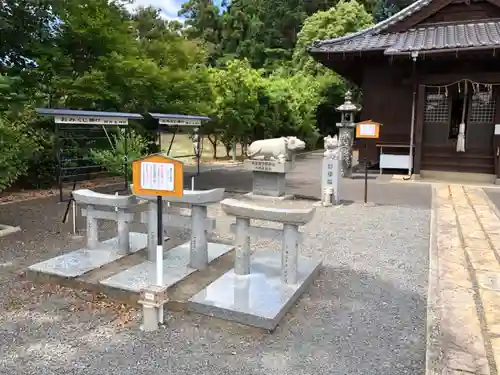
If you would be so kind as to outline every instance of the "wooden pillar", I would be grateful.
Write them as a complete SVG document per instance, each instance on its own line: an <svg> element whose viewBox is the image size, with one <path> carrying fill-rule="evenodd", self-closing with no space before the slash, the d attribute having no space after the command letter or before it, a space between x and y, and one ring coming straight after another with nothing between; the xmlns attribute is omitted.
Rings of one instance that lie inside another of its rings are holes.
<svg viewBox="0 0 500 375"><path fill-rule="evenodd" d="M417 96L416 108L415 119L415 143L414 166L414 174L420 174L421 165L422 157L422 145L424 122L425 91L425 85L418 85Z"/></svg>
<svg viewBox="0 0 500 375"><path fill-rule="evenodd" d="M493 135L493 149L495 173L498 179L500 176L500 135ZM495 108L494 129L496 126L496 124L500 124L500 90L494 87L493 92L495 103ZM492 130L495 131L495 129Z"/></svg>

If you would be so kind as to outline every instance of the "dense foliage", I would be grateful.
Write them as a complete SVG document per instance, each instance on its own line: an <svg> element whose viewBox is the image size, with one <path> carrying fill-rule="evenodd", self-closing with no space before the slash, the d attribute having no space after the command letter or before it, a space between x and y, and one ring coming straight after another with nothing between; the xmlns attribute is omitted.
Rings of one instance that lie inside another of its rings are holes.
<svg viewBox="0 0 500 375"><path fill-rule="evenodd" d="M159 10L150 7L131 10L127 2L118 0L55 0L48 2L28 0L0 0L0 169L0 191L17 181L37 186L54 183L56 154L53 124L33 114L33 107L64 108L145 113L152 112L208 115L213 119L205 129L213 143L221 142L229 153L238 142L244 146L256 138L286 135L296 135L305 139L310 147L314 147L320 134L332 130L335 119L334 106L341 103L344 83L336 74L316 64L306 53L306 47L312 40L339 36L370 25L373 11L379 17L387 16L400 5L381 0L348 1L326 0L234 0L220 9L210 0L187 0L180 12L186 23L163 20ZM112 146L105 150L93 149L91 154L95 162L109 164L112 171L122 172L124 135L115 133L110 136ZM133 138L127 142L134 146L133 157L144 153L155 125L153 119L147 119L133 124Z"/></svg>

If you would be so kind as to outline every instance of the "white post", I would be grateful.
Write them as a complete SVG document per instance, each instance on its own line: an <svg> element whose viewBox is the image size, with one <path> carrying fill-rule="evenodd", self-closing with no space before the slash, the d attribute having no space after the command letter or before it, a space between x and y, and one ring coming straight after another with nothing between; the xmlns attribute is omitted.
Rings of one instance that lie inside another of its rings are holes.
<svg viewBox="0 0 500 375"><path fill-rule="evenodd" d="M159 287L163 285L163 247L164 246L161 245L157 246L156 259L156 283ZM164 314L163 305L161 305L158 309L158 321L160 324L163 323L164 319Z"/></svg>
<svg viewBox="0 0 500 375"><path fill-rule="evenodd" d="M164 225L163 220L163 197L157 196L157 224L159 233L157 233L156 262L156 283L159 287L163 287L163 251L164 233L163 229ZM164 315L163 304L158 309L158 322L161 324L164 320Z"/></svg>
<svg viewBox="0 0 500 375"><path fill-rule="evenodd" d="M156 282L158 286L162 286L163 284L163 248L162 244L157 246L156 257L157 260L156 265Z"/></svg>
<svg viewBox="0 0 500 375"><path fill-rule="evenodd" d="M194 189L195 183L195 179L194 177L195 176L191 177L191 189L192 191L196 190Z"/></svg>

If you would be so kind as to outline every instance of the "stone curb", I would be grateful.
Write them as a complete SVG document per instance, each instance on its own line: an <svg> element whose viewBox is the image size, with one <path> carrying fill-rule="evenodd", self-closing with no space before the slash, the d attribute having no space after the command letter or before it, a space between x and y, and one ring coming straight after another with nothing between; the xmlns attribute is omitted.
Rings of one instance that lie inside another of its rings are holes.
<svg viewBox="0 0 500 375"><path fill-rule="evenodd" d="M439 328L440 323L437 311L439 303L438 261L437 232L436 234L437 224L437 202L436 198L437 192L433 185L432 190L430 228L429 253L429 266L428 285L427 308L426 337L425 370L425 375L437 375L441 373L439 369L443 366L440 363L442 356L441 349L435 337L440 335Z"/></svg>
<svg viewBox="0 0 500 375"><path fill-rule="evenodd" d="M489 207L496 215L500 220L500 212L496 206L491 200L487 193L485 192L483 188L481 188L482 193L485 197L485 199Z"/></svg>
<svg viewBox="0 0 500 375"><path fill-rule="evenodd" d="M18 226L15 226L17 227L1 224L0 225L0 237L3 237L13 233L15 233L21 230L22 229Z"/></svg>

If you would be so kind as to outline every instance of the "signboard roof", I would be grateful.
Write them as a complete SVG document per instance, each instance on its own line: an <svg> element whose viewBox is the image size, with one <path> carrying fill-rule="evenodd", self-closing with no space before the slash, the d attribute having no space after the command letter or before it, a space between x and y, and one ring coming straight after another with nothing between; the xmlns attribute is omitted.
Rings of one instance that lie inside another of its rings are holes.
<svg viewBox="0 0 500 375"><path fill-rule="evenodd" d="M370 119L371 120L367 120L357 123L357 125L375 125L382 126L382 124L374 121Z"/></svg>
<svg viewBox="0 0 500 375"><path fill-rule="evenodd" d="M183 166L184 162L181 160L177 159L170 156L165 153L153 153L155 154L150 154L137 159L133 160L133 162L140 161L147 161L150 159L155 159L158 163L160 159L166 160L164 161L169 162L177 164L182 164Z"/></svg>
<svg viewBox="0 0 500 375"><path fill-rule="evenodd" d="M132 113L112 112L94 111L74 110L68 109L46 108L37 108L36 111L39 115L52 116L69 116L92 117L109 117L131 119L143 119L143 115Z"/></svg>

